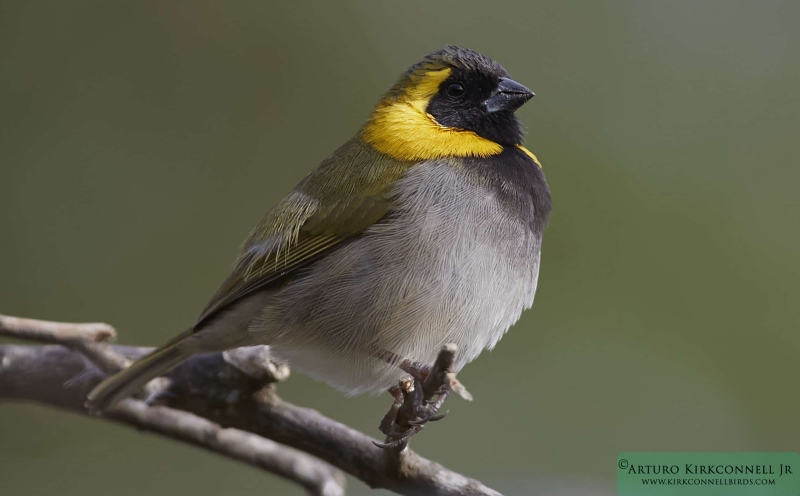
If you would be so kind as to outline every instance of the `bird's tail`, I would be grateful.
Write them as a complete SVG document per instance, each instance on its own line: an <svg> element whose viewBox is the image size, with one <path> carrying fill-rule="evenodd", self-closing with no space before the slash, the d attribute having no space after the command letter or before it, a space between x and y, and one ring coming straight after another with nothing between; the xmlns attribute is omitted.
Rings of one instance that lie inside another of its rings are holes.
<svg viewBox="0 0 800 496"><path fill-rule="evenodd" d="M191 341L189 333L186 333L134 363L126 369L106 379L94 388L88 395L86 406L90 411L103 411L112 406L117 402L131 395L151 380L161 375L198 351Z"/></svg>

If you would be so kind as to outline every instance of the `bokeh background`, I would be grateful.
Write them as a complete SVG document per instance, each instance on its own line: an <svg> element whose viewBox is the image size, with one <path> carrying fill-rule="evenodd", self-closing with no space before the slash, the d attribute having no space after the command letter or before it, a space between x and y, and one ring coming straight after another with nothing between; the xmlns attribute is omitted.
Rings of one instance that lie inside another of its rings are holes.
<svg viewBox="0 0 800 496"><path fill-rule="evenodd" d="M267 209L360 126L381 94L407 66L443 44L463 44L495 58L538 96L518 112L528 128L526 143L542 160L556 206L546 236L537 302L496 348L459 374L477 400L449 400L450 416L413 440L416 451L511 495L615 494L615 458L619 451L797 451L800 447L799 349L800 137L800 3L789 1L566 1L558 0L397 2L107 1L34 2L2 0L0 12L0 313L65 321L106 321L116 326L124 343L155 346L190 325L231 265L240 242ZM245 466L158 437L32 405L0 403L0 493L11 495L118 495L303 494L295 486ZM281 395L373 435L390 398L347 397L297 374L280 388ZM350 494L368 494L370 489L351 478Z"/></svg>

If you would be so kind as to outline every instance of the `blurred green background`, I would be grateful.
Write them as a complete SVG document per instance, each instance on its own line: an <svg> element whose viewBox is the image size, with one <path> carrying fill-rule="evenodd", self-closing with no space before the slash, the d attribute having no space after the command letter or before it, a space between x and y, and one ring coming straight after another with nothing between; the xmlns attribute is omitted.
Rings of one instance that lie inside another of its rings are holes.
<svg viewBox="0 0 800 496"><path fill-rule="evenodd" d="M65 321L106 321L116 326L124 343L156 346L190 325L228 271L239 244L263 213L360 126L381 94L407 66L443 44L462 44L495 58L538 96L518 112L528 128L526 144L542 160L556 206L546 235L537 303L497 346L459 374L477 401L449 400L450 416L413 440L415 450L511 495L615 494L615 458L619 451L799 451L800 439L797 356L799 347L800 137L800 3L789 1L625 1L403 2L105 1L73 0L69 2L0 1L0 313ZM248 467L152 435L31 405L5 404L0 405L0 493L12 495L107 495L303 494L295 486ZM373 435L390 397L351 399L297 374L279 389L282 395ZM368 494L367 487L351 478L349 494Z"/></svg>

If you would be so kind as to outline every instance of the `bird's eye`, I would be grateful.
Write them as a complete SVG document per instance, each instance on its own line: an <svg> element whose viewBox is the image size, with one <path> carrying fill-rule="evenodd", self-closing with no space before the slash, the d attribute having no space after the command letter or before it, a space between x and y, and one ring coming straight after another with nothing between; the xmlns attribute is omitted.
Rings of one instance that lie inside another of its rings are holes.
<svg viewBox="0 0 800 496"><path fill-rule="evenodd" d="M466 92L464 87L461 83L455 82L450 84L447 88L447 93L449 96L456 97L462 96Z"/></svg>

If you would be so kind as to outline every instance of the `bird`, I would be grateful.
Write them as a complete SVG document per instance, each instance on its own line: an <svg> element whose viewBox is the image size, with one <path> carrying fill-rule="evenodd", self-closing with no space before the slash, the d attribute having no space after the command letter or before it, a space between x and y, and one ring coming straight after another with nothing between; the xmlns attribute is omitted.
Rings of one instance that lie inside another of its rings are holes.
<svg viewBox="0 0 800 496"><path fill-rule="evenodd" d="M522 125L514 113L535 94L512 78L498 62L467 48L449 45L432 52L403 72L375 107L364 125L269 211L244 241L232 270L190 329L95 387L87 396L87 409L102 412L193 355L255 345L269 345L271 353L295 369L351 395L382 393L409 376L405 364L431 364L444 344L455 343L459 351L453 368L456 372L495 344L533 303L539 273L542 238L552 207L550 190L537 157L523 146Z"/></svg>

